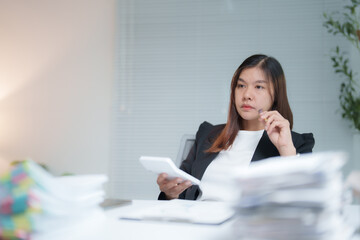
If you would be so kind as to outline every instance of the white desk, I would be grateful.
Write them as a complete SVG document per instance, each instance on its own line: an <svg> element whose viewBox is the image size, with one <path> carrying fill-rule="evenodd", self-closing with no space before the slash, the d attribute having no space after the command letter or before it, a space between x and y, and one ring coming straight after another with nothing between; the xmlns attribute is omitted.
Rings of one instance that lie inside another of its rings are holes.
<svg viewBox="0 0 360 240"><path fill-rule="evenodd" d="M46 240L50 239L55 240L86 240L117 240L121 239L128 240L142 240L146 239L167 240L232 240L236 239L233 235L233 224L234 220L230 220L220 225L201 225L185 223L145 221L122 220L118 217L129 211L133 211L140 208L151 206L160 202L158 201L142 200L134 200L132 204L105 211L105 216L102 214L94 216L93 219L97 219L100 221L96 221L92 224L84 226L76 233L73 231L65 236L59 233L50 237L34 238L34 240ZM351 223L359 225L360 221L360 206L349 206L346 210L346 215L351 216ZM357 236L350 240L360 240L360 236Z"/></svg>
<svg viewBox="0 0 360 240"><path fill-rule="evenodd" d="M127 211L132 211L135 209L150 206L157 201L136 200L130 205L106 211L107 218L106 225L103 230L104 235L102 239L107 239L111 240L120 239L128 239L135 240L139 239L174 240L222 240L231 240L235 239L233 236L233 220L228 221L220 225L199 225L184 223L162 222L143 221L119 220L119 216ZM346 210L346 215L351 216L351 221L355 224L360 223L360 206L350 206L344 210ZM360 240L360 236L357 236L351 240Z"/></svg>
<svg viewBox="0 0 360 240"><path fill-rule="evenodd" d="M231 220L220 225L200 225L185 223L163 222L143 221L119 220L119 216L127 211L132 211L135 209L153 205L155 202L158 203L158 201L136 200L130 205L106 211L107 219L107 224L105 227L105 231L107 234L105 238L110 240L115 239L154 239L159 240L163 239L170 240L190 240L194 239L199 240L204 239L208 240L217 239L231 239L232 233L231 228L232 224Z"/></svg>

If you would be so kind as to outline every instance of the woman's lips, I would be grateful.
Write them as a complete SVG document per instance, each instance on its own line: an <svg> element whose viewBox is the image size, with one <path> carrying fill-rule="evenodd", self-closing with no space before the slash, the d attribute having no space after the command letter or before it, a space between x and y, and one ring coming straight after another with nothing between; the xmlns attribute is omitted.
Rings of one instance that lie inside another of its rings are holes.
<svg viewBox="0 0 360 240"><path fill-rule="evenodd" d="M252 106L248 105L242 105L242 107L241 108L245 110L249 110L254 109Z"/></svg>

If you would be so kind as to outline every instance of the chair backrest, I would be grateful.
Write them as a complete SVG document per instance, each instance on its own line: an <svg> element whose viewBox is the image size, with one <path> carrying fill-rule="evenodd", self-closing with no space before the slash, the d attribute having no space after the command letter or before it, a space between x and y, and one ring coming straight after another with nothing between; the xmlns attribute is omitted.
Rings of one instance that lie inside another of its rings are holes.
<svg viewBox="0 0 360 240"><path fill-rule="evenodd" d="M179 150L177 156L175 163L175 164L179 168L183 160L185 160L189 153L191 149L195 142L195 135L191 134L184 134L181 139L180 144Z"/></svg>

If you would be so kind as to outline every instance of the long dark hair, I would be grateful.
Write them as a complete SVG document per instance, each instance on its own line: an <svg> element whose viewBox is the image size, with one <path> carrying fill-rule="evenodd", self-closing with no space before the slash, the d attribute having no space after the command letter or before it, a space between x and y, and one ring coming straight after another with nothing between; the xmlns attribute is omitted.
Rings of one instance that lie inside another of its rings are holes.
<svg viewBox="0 0 360 240"><path fill-rule="evenodd" d="M293 115L288 100L287 96L285 75L279 62L275 58L260 54L249 56L239 67L238 67L233 76L231 84L231 91L229 109L227 122L225 127L210 148L205 152L217 152L228 149L232 145L239 130L242 130L242 120L243 120L236 110L235 101L235 91L240 74L245 69L256 67L262 70L266 77L271 82L274 89L273 94L273 104L270 110L276 110L286 119L290 122L290 130L293 126Z"/></svg>

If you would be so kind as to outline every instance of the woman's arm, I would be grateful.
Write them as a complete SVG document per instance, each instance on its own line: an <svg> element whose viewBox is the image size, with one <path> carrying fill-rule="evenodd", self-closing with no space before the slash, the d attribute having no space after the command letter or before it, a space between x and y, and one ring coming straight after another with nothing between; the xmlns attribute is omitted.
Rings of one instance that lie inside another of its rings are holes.
<svg viewBox="0 0 360 240"><path fill-rule="evenodd" d="M164 181L165 175L160 174L158 177L157 182L161 191L160 196L159 194L158 200L166 200L176 198L185 199L185 194L188 188L192 186L191 182L186 181L186 182L182 182L183 180L178 178L179 179L174 179L170 181ZM196 134L195 142L190 151L187 157L181 164L180 169L191 175L191 172L193 165L197 158L197 154L199 143L201 143L208 134L211 129L213 129L213 125L207 122L203 122L200 126ZM178 184L179 182L183 183Z"/></svg>
<svg viewBox="0 0 360 240"><path fill-rule="evenodd" d="M192 185L190 181L184 181L184 180L180 178L176 178L171 180L167 180L167 174L163 173L159 175L157 179L157 183L161 192L158 197L158 200L169 200L179 198L184 198L183 194L182 193L188 188ZM193 161L195 161L196 150L197 140L195 140L195 142L189 153L187 157L181 164L180 169L190 174L190 172Z"/></svg>

